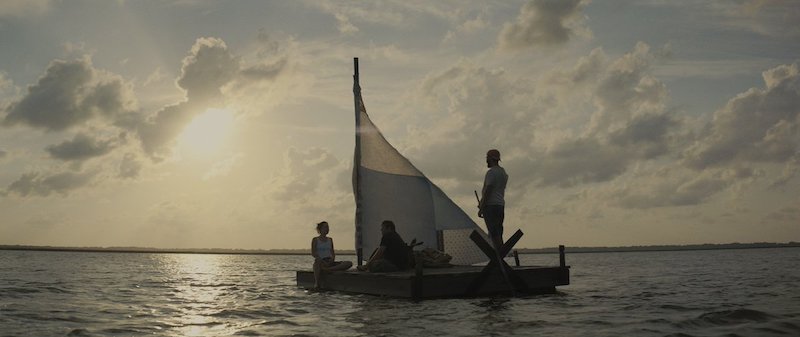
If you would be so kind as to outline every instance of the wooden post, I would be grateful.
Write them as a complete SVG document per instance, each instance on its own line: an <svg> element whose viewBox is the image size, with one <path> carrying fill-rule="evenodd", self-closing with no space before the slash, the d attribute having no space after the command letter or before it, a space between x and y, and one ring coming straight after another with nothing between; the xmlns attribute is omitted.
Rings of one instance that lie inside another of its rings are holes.
<svg viewBox="0 0 800 337"><path fill-rule="evenodd" d="M566 266L565 259L565 246L563 245L559 245L559 255L560 267L562 267L562 268Z"/></svg>
<svg viewBox="0 0 800 337"><path fill-rule="evenodd" d="M489 259L488 263L476 277L471 282L467 287L464 294L468 296L475 293L486 281L491 271L495 268L500 268L504 279L508 284L513 297L515 296L518 289L523 292L528 291L528 286L522 278L502 259L498 256L506 256L523 235L522 231L518 230L500 247L499 251L493 248L476 229L470 234L470 238Z"/></svg>
<svg viewBox="0 0 800 337"><path fill-rule="evenodd" d="M513 253L515 264L516 267L519 267L520 265L519 255L517 250L514 250Z"/></svg>
<svg viewBox="0 0 800 337"><path fill-rule="evenodd" d="M362 107L361 92L359 80L359 74L358 57L353 59L354 67L353 84L355 115L355 143L353 175L356 210L355 215L355 244L357 259L357 265L362 267L362 261L364 261L362 235L362 215L361 204L362 200L361 195L361 179L359 169L361 162L360 116Z"/></svg>

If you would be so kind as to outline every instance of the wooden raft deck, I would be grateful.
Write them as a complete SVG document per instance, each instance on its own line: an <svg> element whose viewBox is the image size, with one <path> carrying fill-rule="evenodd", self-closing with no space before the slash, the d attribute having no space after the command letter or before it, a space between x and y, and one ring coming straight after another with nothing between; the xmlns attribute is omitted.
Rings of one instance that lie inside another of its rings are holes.
<svg viewBox="0 0 800 337"><path fill-rule="evenodd" d="M469 288L482 272L484 266L457 266L449 268L425 268L420 277L415 270L387 273L375 273L361 272L353 270L326 274L323 289L354 293L421 299L434 298L467 297L507 294L511 294L509 286L498 269L487 275L485 282L478 281L479 286L471 292ZM510 268L521 278L527 286L522 293L529 294L554 293L557 286L569 285L569 266L519 266ZM296 271L297 286L310 289L314 286L313 271Z"/></svg>

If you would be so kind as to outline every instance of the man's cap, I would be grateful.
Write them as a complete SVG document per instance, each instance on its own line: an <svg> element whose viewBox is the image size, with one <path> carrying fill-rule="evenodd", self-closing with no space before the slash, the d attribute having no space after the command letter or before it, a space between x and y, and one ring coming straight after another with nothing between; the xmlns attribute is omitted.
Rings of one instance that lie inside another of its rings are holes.
<svg viewBox="0 0 800 337"><path fill-rule="evenodd" d="M490 158L499 161L501 160L501 156L499 151L496 149L491 149L486 153L487 158Z"/></svg>

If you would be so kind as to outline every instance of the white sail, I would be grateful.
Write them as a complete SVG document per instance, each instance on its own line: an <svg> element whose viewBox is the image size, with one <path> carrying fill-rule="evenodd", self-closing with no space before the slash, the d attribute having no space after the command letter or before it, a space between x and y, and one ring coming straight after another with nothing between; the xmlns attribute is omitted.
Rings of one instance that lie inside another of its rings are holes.
<svg viewBox="0 0 800 337"><path fill-rule="evenodd" d="M354 164L353 181L356 200L356 250L362 250L364 261L377 248L381 238L380 225L384 220L392 220L396 225L398 233L408 242L414 239L424 242L423 246L442 250L453 257L451 264L471 264L488 261L486 257L469 238L470 233L476 229L486 236L480 227L440 189L389 143L368 116L361 97L356 72L356 82L354 88L356 111L356 149Z"/></svg>

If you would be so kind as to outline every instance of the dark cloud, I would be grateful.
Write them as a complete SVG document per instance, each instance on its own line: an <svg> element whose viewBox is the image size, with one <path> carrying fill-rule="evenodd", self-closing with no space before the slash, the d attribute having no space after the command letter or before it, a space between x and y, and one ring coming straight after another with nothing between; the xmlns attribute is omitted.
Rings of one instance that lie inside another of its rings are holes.
<svg viewBox="0 0 800 337"><path fill-rule="evenodd" d="M601 48L596 48L591 51L589 55L579 59L578 63L574 66L569 76L570 82L577 84L594 80L601 72L601 71L605 66L606 58L605 54Z"/></svg>
<svg viewBox="0 0 800 337"><path fill-rule="evenodd" d="M531 158L532 170L539 185L543 186L554 185L566 187L587 183L607 181L623 173L631 160L630 156L619 148L609 146L593 138L583 138L563 142L551 148L537 158Z"/></svg>
<svg viewBox="0 0 800 337"><path fill-rule="evenodd" d="M140 115L127 115L121 124L136 130L144 151L153 159L159 160L169 154L175 139L194 117L216 104L220 104L222 96L221 87L233 80L239 70L239 60L231 54L223 41L216 38L199 38L191 49L189 55L183 59L181 75L175 82L186 91L186 100L178 103L166 106L152 115L144 118Z"/></svg>
<svg viewBox="0 0 800 337"><path fill-rule="evenodd" d="M631 164L643 158L635 152L636 147L631 146L627 147L617 146L592 138L575 139L557 144L530 164L534 169L531 178L539 186L549 186L570 187L582 184L606 182L612 180L626 172Z"/></svg>
<svg viewBox="0 0 800 337"><path fill-rule="evenodd" d="M89 172L82 173L68 172L57 173L49 175L43 175L36 172L24 173L20 178L9 185L6 189L5 193L9 195L14 194L22 197L35 196L46 197L54 193L66 195L72 191L90 183L96 174Z"/></svg>
<svg viewBox="0 0 800 337"><path fill-rule="evenodd" d="M795 177L800 159L800 71L797 63L790 65L782 65L764 72L765 88L753 88L729 100L727 104L716 112L712 121L687 143L670 140L678 135L674 131L681 123L669 114L657 114L641 115L632 119L626 128L609 133L610 144L628 149L628 153L635 153L630 146L631 141L635 141L640 145L632 148L648 152L639 152L640 158L647 158L648 153L655 154L670 152L679 153L663 147L680 145L683 162L693 172L681 174L682 178L670 177L676 173L661 171L649 179L644 179L645 185L622 189L613 196L614 204L624 208L646 208L695 205L705 203L715 195L740 182L755 179L764 175L750 166L767 163L784 164L783 174L771 182L773 188L781 187ZM643 148L642 144L653 144Z"/></svg>
<svg viewBox="0 0 800 337"><path fill-rule="evenodd" d="M753 177L755 173L752 169L744 168L728 169L709 171L699 175L688 175L681 179L672 179L665 177L669 172L659 171L651 179L650 185L640 186L632 185L624 187L613 194L610 199L614 205L624 208L643 209L660 207L687 206L702 204L718 193L728 188L738 181Z"/></svg>
<svg viewBox="0 0 800 337"><path fill-rule="evenodd" d="M771 189L781 189L785 187L789 182L797 176L800 176L800 156L796 156L796 157L784 164L784 167L780 175L775 177L771 179L770 186Z"/></svg>
<svg viewBox="0 0 800 337"><path fill-rule="evenodd" d="M119 167L119 171L118 176L121 178L132 179L138 177L143 165L136 155L132 153L126 153L123 157Z"/></svg>
<svg viewBox="0 0 800 337"><path fill-rule="evenodd" d="M581 29L586 29L582 25L582 10L589 1L577 0L534 0L525 4L521 9L520 13L515 22L506 24L498 37L500 48L507 50L515 50L538 46L548 46L564 44Z"/></svg>
<svg viewBox="0 0 800 337"><path fill-rule="evenodd" d="M535 90L537 83L522 79L515 81L503 71L494 71L462 63L428 77L420 87L420 96L436 111L446 111L445 117L436 112L426 115L428 127L411 130L410 138L414 140L403 149L431 178L448 177L467 182L473 181L478 172L466 171L463 167L474 167L474 163L466 160L481 160L483 151L494 146L504 153L503 163L515 177L513 184L566 187L610 181L626 172L632 164L672 154L679 147L682 122L673 111L665 109L668 95L664 84L652 75L652 63L659 59L646 44L639 43L632 51L608 63L601 49L595 49L568 71L555 70L543 77L549 86ZM541 117L545 114L552 115L576 114L571 111L559 111L582 105L591 109L591 120L583 132L558 137L545 144L536 142L540 132L553 132ZM562 106L555 102L568 102Z"/></svg>
<svg viewBox="0 0 800 337"><path fill-rule="evenodd" d="M636 156L643 159L651 159L668 153L671 140L669 138L670 132L681 125L672 114L666 113L642 115L634 117L624 128L614 131L609 134L609 144L623 148L629 151L635 151Z"/></svg>
<svg viewBox="0 0 800 337"><path fill-rule="evenodd" d="M203 107L198 105L187 102L183 102L178 104L167 106L157 112L145 120L137 123L136 127L136 131L141 143L144 152L154 159L161 159L171 152L171 146L180 133L191 121L196 115L203 111Z"/></svg>
<svg viewBox="0 0 800 337"><path fill-rule="evenodd" d="M782 65L762 73L766 88L752 88L730 100L723 108L715 112L713 119L700 139L685 152L685 163L691 168L700 169L733 163L760 162L786 163L797 159L800 153L800 66L796 63L789 65Z"/></svg>
<svg viewBox="0 0 800 337"><path fill-rule="evenodd" d="M191 121L194 117L210 108L224 106L225 95L222 90L227 86L233 86L237 90L241 90L249 84L274 81L288 65L288 59L280 58L272 63L263 63L244 67L239 58L231 53L223 40L216 38L199 38L191 49L188 56L183 59L181 75L176 81L177 85L186 91L185 100L164 107L150 116L145 117L140 114L126 114L119 117L117 125L136 131L145 153L153 159L159 160L169 154L176 138Z"/></svg>
<svg viewBox="0 0 800 337"><path fill-rule="evenodd" d="M605 69L594 91L594 103L597 107L591 118L591 132L605 133L614 128L617 123L629 121L638 114L659 112L663 109L668 93L665 85L652 75L652 63L658 58L650 51L650 47L646 44L639 42L631 52L622 56Z"/></svg>
<svg viewBox="0 0 800 337"><path fill-rule="evenodd" d="M630 121L621 128L605 137L588 137L566 140L556 144L543 153L531 157L519 165L521 170L526 167L531 179L541 186L554 186L567 187L583 184L609 181L626 172L630 165L638 161L654 159L669 154L674 142L675 134L681 124L669 113L639 116Z"/></svg>
<svg viewBox="0 0 800 337"><path fill-rule="evenodd" d="M200 38L195 43L190 51L190 55L184 58L180 77L176 83L186 91L188 101L199 102L221 97L220 88L234 79L240 69L239 59L230 53L223 40L215 38Z"/></svg>
<svg viewBox="0 0 800 337"><path fill-rule="evenodd" d="M102 156L110 152L116 145L116 140L112 139L102 140L95 139L83 133L78 133L72 140L68 140L56 145L48 146L46 150L52 158L67 161L82 161L96 157Z"/></svg>
<svg viewBox="0 0 800 337"><path fill-rule="evenodd" d="M533 90L533 85L524 81L515 81L502 70L492 70L466 63L461 63L426 78L419 88L419 94L431 112L423 116L423 121L414 120L425 127L411 129L410 144L399 143L394 145L405 145L402 152L415 160L430 178L447 177L469 182L479 173L467 171L463 167L475 167L469 159L481 161L486 150L495 147L506 150L526 148L530 145L535 124L547 104L538 100Z"/></svg>
<svg viewBox="0 0 800 337"><path fill-rule="evenodd" d="M72 61L57 60L52 62L37 83L28 87L27 93L20 101L14 102L6 109L7 114L1 123L7 126L21 124L50 131L60 131L83 123L97 117L104 117L112 119L117 115L129 110L136 106L130 86L119 77L94 69L89 57Z"/></svg>
<svg viewBox="0 0 800 337"><path fill-rule="evenodd" d="M0 159L5 158L8 154L8 152L4 150L0 149Z"/></svg>
<svg viewBox="0 0 800 337"><path fill-rule="evenodd" d="M610 63L606 62L602 50L594 49L588 57L581 58L573 69L567 72L556 72L561 78L552 78L551 82L564 84L571 89L576 83L590 91L595 109L592 113L587 131L582 135L565 139L553 145L523 166L535 168L527 171L531 180L542 186L552 185L566 187L580 184L609 181L626 172L629 166L638 161L654 159L660 156L668 155L680 140L677 136L683 123L673 113L665 108L668 95L665 85L652 75L652 63L658 59L645 43L638 43L633 50ZM563 95L578 97L573 90L567 90Z"/></svg>

